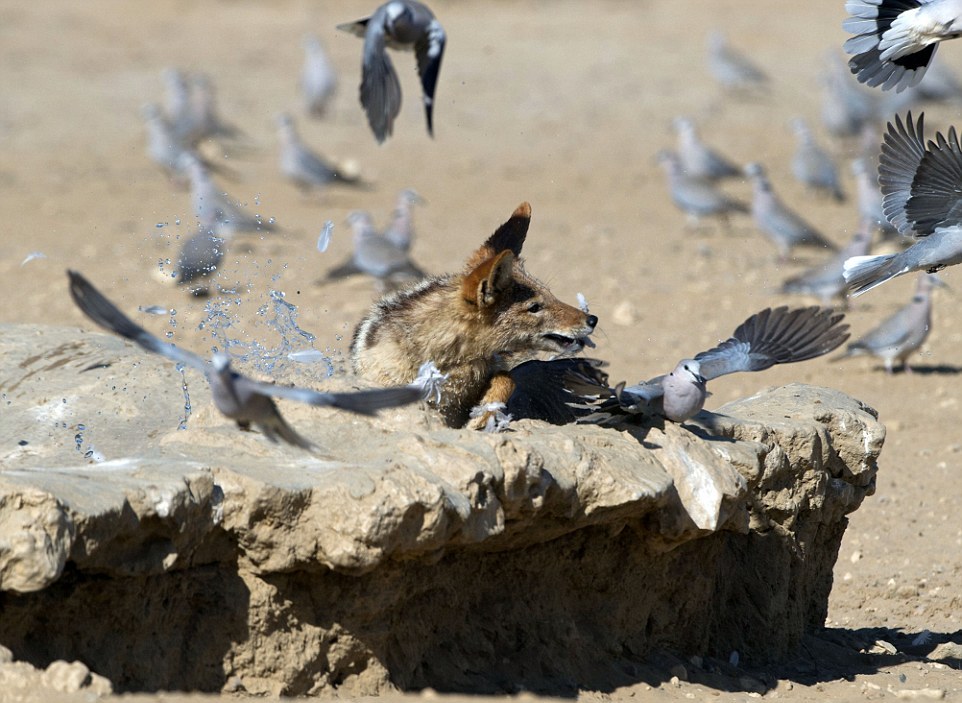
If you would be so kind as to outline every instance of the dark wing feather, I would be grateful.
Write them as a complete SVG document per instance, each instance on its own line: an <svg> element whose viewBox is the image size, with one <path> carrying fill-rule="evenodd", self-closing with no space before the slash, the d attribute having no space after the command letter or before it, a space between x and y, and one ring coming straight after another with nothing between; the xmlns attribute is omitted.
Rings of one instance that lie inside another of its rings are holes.
<svg viewBox="0 0 962 703"><path fill-rule="evenodd" d="M917 123L913 123L912 114L908 111L904 124L897 114L894 123L889 122L882 143L879 164L879 183L883 198L883 211L887 219L902 234L910 234L916 225L907 210L907 204L912 195L917 171L926 153L923 137L924 131L924 113L920 114Z"/></svg>
<svg viewBox="0 0 962 703"><path fill-rule="evenodd" d="M416 402L422 398L422 390L413 386L403 386L347 392L321 392L303 388L278 385L247 379L253 389L262 394L322 407L333 407L365 415L371 415L382 409L400 406Z"/></svg>
<svg viewBox="0 0 962 703"><path fill-rule="evenodd" d="M738 327L732 337L711 349L700 353L693 358L699 362L701 375L708 380L727 374L742 371L760 371L777 364L798 362L826 354L841 345L849 337L847 324L840 324L845 315L827 308L813 307L790 309L783 306L775 309L768 308L750 317Z"/></svg>
<svg viewBox="0 0 962 703"><path fill-rule="evenodd" d="M89 318L102 327L131 341L148 351L162 355L172 360L205 372L208 364L197 355L157 338L132 321L104 296L79 272L68 270L69 288L72 298L77 305Z"/></svg>
<svg viewBox="0 0 962 703"><path fill-rule="evenodd" d="M926 152L918 166L912 188L912 194L905 207L908 220L915 223L913 230L918 237L930 234L939 228L959 224L962 219L962 152L956 131L953 126L949 131L947 140L941 133L937 133L935 142L930 141Z"/></svg>
<svg viewBox="0 0 962 703"><path fill-rule="evenodd" d="M428 133L433 137L433 108L435 91L446 42L446 36L444 31L436 20L432 20L426 33L415 44L415 49L418 71L422 86Z"/></svg>
<svg viewBox="0 0 962 703"><path fill-rule="evenodd" d="M515 388L508 400L506 412L514 419L528 418L542 420L557 425L570 423L592 412L590 404L598 399L611 397L612 391L607 387L608 375L601 370L605 363L595 359L579 358L565 358L547 361L531 360L518 365L509 372Z"/></svg>

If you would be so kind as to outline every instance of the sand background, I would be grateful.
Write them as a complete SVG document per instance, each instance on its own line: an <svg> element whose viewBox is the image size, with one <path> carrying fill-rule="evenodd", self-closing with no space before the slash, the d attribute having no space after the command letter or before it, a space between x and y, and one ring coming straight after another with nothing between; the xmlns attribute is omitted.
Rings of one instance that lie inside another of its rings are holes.
<svg viewBox="0 0 962 703"><path fill-rule="evenodd" d="M816 253L782 265L747 218L734 219L731 231L690 232L671 202L654 154L673 143L670 118L685 113L699 121L704 138L736 160L765 162L778 192L834 241L844 243L858 220L852 199L840 205L808 195L790 176L791 117L806 116L827 142L818 120L824 59L843 42L841 0L816 0L792 4L722 0L582 3L565 0L433 3L450 37L436 95L435 140L426 136L412 56L396 56L406 100L391 140L378 147L366 125L357 99L361 42L333 26L369 14L371 3L306 1L29 3L0 1L0 242L0 321L91 327L68 300L64 268L78 268L128 311L154 304L176 309L176 315L134 317L154 331L204 353L214 345L204 301L159 283L156 274L190 231L190 200L146 158L141 105L162 99L161 70L167 66L209 72L218 89L220 112L249 136L245 150L205 144L204 153L237 171L237 181L217 179L229 193L283 228L275 235L241 237L231 251L224 278L250 283L239 295L213 300L231 315L231 337L276 347L280 341L261 311L273 288L298 308L297 322L342 370L350 334L373 298L373 285L361 279L321 285L318 279L351 251L347 212L367 208L385 225L398 189L412 187L429 201L416 212L415 259L430 272L453 271L523 199L531 202L534 216L525 251L528 269L570 303L580 291L600 318L596 355L609 361L612 380L646 378L727 336L746 316L768 305L806 302L774 292L781 281L818 257ZM828 625L846 634L879 627L879 639L930 630L932 643L962 640L962 503L959 380L962 359L957 292L938 292L932 334L912 374L887 375L870 359L833 364L826 360L716 380L708 409L768 386L796 380L839 388L876 408L889 430L876 494L853 517L840 554ZM374 187L361 191L336 186L307 198L279 175L273 121L279 111L292 110L305 140L330 158L352 159ZM943 687L956 699L962 686L960 673L895 658L886 666L838 672L817 683L835 699L885 693L887 687ZM771 73L771 93L751 101L723 96L706 69L706 36L719 28ZM322 122L305 118L296 91L305 33L319 34L338 68L341 84L331 115ZM856 300L848 315L853 331L861 334L910 298L913 282L908 276ZM961 121L959 107L935 106L926 111L929 130ZM646 695L710 697L719 690L685 684ZM798 683L771 693L801 700L826 694ZM325 220L335 222L334 241L324 255L314 247ZM962 71L962 47L949 44L938 57ZM858 144L829 141L834 154L848 160ZM302 371L293 363L276 371L281 380L298 380ZM734 182L727 191L747 199L749 184ZM610 697L629 698L646 686L641 682ZM944 276L959 291L957 270ZM845 165L847 192L855 187ZM21 264L34 251L45 256Z"/></svg>

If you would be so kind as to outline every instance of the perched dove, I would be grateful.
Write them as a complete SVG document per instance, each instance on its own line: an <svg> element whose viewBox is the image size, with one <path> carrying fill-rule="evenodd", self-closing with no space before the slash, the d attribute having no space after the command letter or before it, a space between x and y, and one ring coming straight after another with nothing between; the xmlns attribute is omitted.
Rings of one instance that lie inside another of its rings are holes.
<svg viewBox="0 0 962 703"><path fill-rule="evenodd" d="M191 147L196 145L199 140L197 136L197 127L191 107L190 89L185 73L173 67L163 69L162 80L165 88L164 111L164 116L174 137L182 145Z"/></svg>
<svg viewBox="0 0 962 703"><path fill-rule="evenodd" d="M248 215L223 192L217 188L201 162L190 152L184 152L180 158L189 177L193 210L198 220L199 228L204 231L213 231L220 235L242 231L262 232L275 230L273 222L263 221L260 217Z"/></svg>
<svg viewBox="0 0 962 703"><path fill-rule="evenodd" d="M869 167L866 159L861 156L851 161L851 168L855 177L858 206L860 218L874 223L881 230L884 240L898 235L898 231L887 219L884 214L882 202L882 196L876 175ZM864 255L869 252L865 251L851 256Z"/></svg>
<svg viewBox="0 0 962 703"><path fill-rule="evenodd" d="M380 285L392 285L398 282L418 280L425 277L425 273L411 261L408 252L389 241L378 232L369 213L362 211L354 211L347 217L353 233L353 251L351 259L329 271L327 275L328 279L338 279L357 274L366 274L377 279Z"/></svg>
<svg viewBox="0 0 962 703"><path fill-rule="evenodd" d="M214 85L209 76L203 73L194 73L189 75L190 93L190 108L195 129L195 139L198 141L206 139L218 139L237 140L245 137L240 129L234 125L226 122L221 118L218 110Z"/></svg>
<svg viewBox="0 0 962 703"><path fill-rule="evenodd" d="M900 309L858 340L849 344L845 353L835 359L868 354L883 359L886 371L890 373L894 372L894 365L897 360L905 371L912 372L906 358L919 349L929 335L931 324L931 304L933 286L944 285L935 274L919 273L914 295L910 303Z"/></svg>
<svg viewBox="0 0 962 703"><path fill-rule="evenodd" d="M962 0L847 0L845 7L848 16L843 23L843 29L854 35L845 42L844 50L853 56L849 61L850 68L860 82L886 90L893 88L899 91L916 84L921 80L934 56L939 42L962 35Z"/></svg>
<svg viewBox="0 0 962 703"><path fill-rule="evenodd" d="M835 246L796 213L785 206L774 192L763 167L757 163L751 163L745 167L745 173L752 179L753 187L752 215L757 226L775 245L782 260L787 259L793 248L797 246L808 246L835 250Z"/></svg>
<svg viewBox="0 0 962 703"><path fill-rule="evenodd" d="M714 32L709 35L708 44L708 66L710 71L715 78L725 89L737 91L750 91L767 88L768 76L754 62L737 50L730 46L722 33Z"/></svg>
<svg viewBox="0 0 962 703"><path fill-rule="evenodd" d="M747 205L728 196L719 190L710 182L704 179L688 175L683 169L678 156L672 152L664 150L658 153L658 161L662 166L667 176L670 195L675 205L687 215L691 224L697 225L702 217L718 217L726 226L728 214L732 212L749 212Z"/></svg>
<svg viewBox="0 0 962 703"><path fill-rule="evenodd" d="M672 124L677 134L677 153L684 173L688 176L713 181L730 177L739 177L743 175L742 168L709 147L701 141L695 124L690 118L681 116L674 119Z"/></svg>
<svg viewBox="0 0 962 703"><path fill-rule="evenodd" d="M312 117L320 118L324 116L337 87L337 79L335 70L318 37L314 35L308 35L304 41L305 57L300 77L300 90L306 113Z"/></svg>
<svg viewBox="0 0 962 703"><path fill-rule="evenodd" d="M818 298L823 305L830 305L833 299L840 298L844 302L848 287L843 274L844 262L851 257L865 255L870 251L873 235L878 226L874 218L863 218L860 225L847 245L824 262L798 275L786 280L781 287L781 293L807 295Z"/></svg>
<svg viewBox="0 0 962 703"><path fill-rule="evenodd" d="M187 152L207 169L233 178L236 174L220 164L215 164L208 161L190 147L180 141L158 104L150 103L143 106L142 113L147 129L147 153L150 159L158 165L181 186L189 183L189 175L187 171L187 161L183 155Z"/></svg>
<svg viewBox="0 0 962 703"><path fill-rule="evenodd" d="M878 118L879 111L877 94L858 83L848 70L843 59L833 51L828 58L828 63L822 78L823 90L821 108L821 118L823 126L833 135L839 137L858 136L866 124L874 124Z"/></svg>
<svg viewBox="0 0 962 703"><path fill-rule="evenodd" d="M404 189L399 192L395 208L392 214L392 220L384 234L385 239L398 249L405 252L409 251L414 237L413 214L412 209L414 204L423 204L425 200L412 189Z"/></svg>
<svg viewBox="0 0 962 703"><path fill-rule="evenodd" d="M859 295L893 278L911 271L926 271L931 273L962 262L962 151L955 127L950 127L947 138L940 133L926 145L923 131L924 115L920 115L917 124L908 112L905 122L897 115L894 124L889 122L883 140L879 169L879 182L883 197L883 209L887 219L901 234L914 236L917 242L898 254L851 257L845 264L845 277L853 295Z"/></svg>
<svg viewBox="0 0 962 703"><path fill-rule="evenodd" d="M422 398L422 386L415 384L391 388L341 393L325 393L303 388L280 386L251 379L232 370L229 356L217 352L209 363L195 354L155 337L128 318L78 272L68 271L71 296L80 309L98 325L135 343L147 351L159 354L203 373L209 382L214 403L223 414L245 430L255 424L271 442L281 441L310 450L314 446L294 431L281 416L272 398L277 397L317 406L333 407L357 413L371 414L380 409L412 403Z"/></svg>
<svg viewBox="0 0 962 703"><path fill-rule="evenodd" d="M381 6L368 18L337 26L342 30L350 32L364 39L360 100L377 141L381 143L392 134L394 121L399 113L401 104L401 92L399 80L386 48L414 50L422 86L428 134L433 136L433 116L434 94L446 41L445 31L427 6L415 0L390 0Z"/></svg>
<svg viewBox="0 0 962 703"><path fill-rule="evenodd" d="M277 119L280 148L280 168L282 173L304 191L317 187L324 187L332 183L341 183L349 185L363 185L357 176L346 174L328 163L305 145L297 132L292 116L283 112Z"/></svg>
<svg viewBox="0 0 962 703"><path fill-rule="evenodd" d="M792 158L791 165L792 172L797 181L814 191L826 193L840 203L845 197L841 187L837 168L833 158L817 143L811 130L802 118L796 118L790 123L797 140L797 147Z"/></svg>
<svg viewBox="0 0 962 703"><path fill-rule="evenodd" d="M223 237L209 231L201 230L184 240L178 255L175 280L180 285L187 286L191 293L197 296L206 296L209 292L206 281L214 275L221 264L227 247L229 237Z"/></svg>

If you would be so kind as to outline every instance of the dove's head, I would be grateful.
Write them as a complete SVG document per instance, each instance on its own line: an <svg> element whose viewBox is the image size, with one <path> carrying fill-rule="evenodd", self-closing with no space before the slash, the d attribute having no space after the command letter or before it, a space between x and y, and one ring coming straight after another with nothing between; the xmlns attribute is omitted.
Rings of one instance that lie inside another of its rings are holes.
<svg viewBox="0 0 962 703"><path fill-rule="evenodd" d="M701 374L700 363L693 359L684 359L677 364L671 375L690 382L697 385L704 385L707 381Z"/></svg>

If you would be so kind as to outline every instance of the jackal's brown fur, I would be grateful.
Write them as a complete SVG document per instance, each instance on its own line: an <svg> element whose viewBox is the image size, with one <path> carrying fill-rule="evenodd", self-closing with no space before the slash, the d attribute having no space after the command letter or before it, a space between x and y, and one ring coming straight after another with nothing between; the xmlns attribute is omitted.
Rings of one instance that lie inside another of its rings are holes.
<svg viewBox="0 0 962 703"><path fill-rule="evenodd" d="M505 373L515 364L546 353L557 354L580 351L598 319L555 298L546 286L526 273L520 255L530 221L530 204L522 203L507 221L468 259L462 272L427 279L410 288L381 298L357 327L351 347L353 368L358 375L385 384L411 383L423 362L432 360L443 373L449 374L438 408L448 426L461 427L468 421L470 410L480 403L506 401L512 387Z"/></svg>

